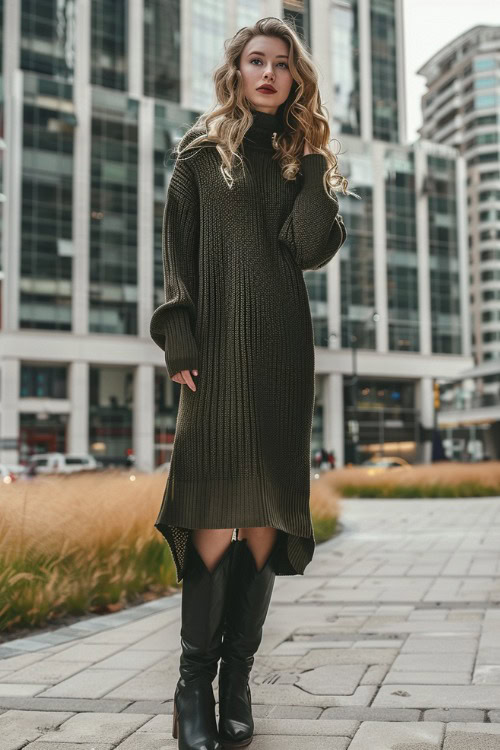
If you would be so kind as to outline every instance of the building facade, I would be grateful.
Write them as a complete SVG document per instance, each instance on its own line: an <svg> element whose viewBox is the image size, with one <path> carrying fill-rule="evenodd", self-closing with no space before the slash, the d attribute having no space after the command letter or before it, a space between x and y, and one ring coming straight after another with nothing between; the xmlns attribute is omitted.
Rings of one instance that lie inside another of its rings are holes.
<svg viewBox="0 0 500 750"><path fill-rule="evenodd" d="M37 451L90 452L105 463L120 463L133 448L139 469L148 470L170 458L181 386L169 380L161 353L149 337L149 321L163 294L161 239L163 206L173 165L166 155L198 115L213 103L212 71L222 58L224 39L263 16L274 15L292 20L320 67L322 98L329 113L332 136L340 142L339 168L361 199L338 197L349 235L337 257L324 269L305 272L314 324L316 351L316 400L311 448L334 450L338 466L383 451L415 461L429 461L433 408L433 380L452 377L471 364L469 340L465 164L452 146L424 140L406 145L402 0L100 0L69 0L52 5L23 0L1 5L3 149L0 356L0 462L16 462Z"/></svg>
<svg viewBox="0 0 500 750"><path fill-rule="evenodd" d="M493 359L461 372L459 376L441 384L440 404L438 422L446 454L449 459L465 461L500 460L500 360Z"/></svg>
<svg viewBox="0 0 500 750"><path fill-rule="evenodd" d="M465 160L466 170L471 319L472 323L472 350L478 364L493 359L500 359L500 156L499 147L500 129L500 26L477 26L462 34L434 55L418 72L425 76L427 89L422 98L423 124L419 131L423 138L455 147Z"/></svg>

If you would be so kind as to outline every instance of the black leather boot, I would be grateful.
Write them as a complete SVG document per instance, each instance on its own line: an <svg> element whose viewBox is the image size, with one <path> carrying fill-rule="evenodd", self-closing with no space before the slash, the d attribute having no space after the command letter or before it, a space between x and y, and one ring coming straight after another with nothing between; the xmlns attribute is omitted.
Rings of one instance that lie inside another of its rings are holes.
<svg viewBox="0 0 500 750"><path fill-rule="evenodd" d="M262 640L263 626L267 615L275 580L275 571L272 563L275 546L261 570L257 571L255 559L245 539L236 542L232 557L224 633L219 671L219 739L224 748L236 748L246 746L253 740L254 724L251 707L252 702L249 678L254 661L254 656Z"/></svg>
<svg viewBox="0 0 500 750"><path fill-rule="evenodd" d="M213 571L209 571L190 538L188 543L186 567L183 579L181 615L181 638L180 677L175 690L172 735L178 742L178 750L222 750L219 742L215 712L215 701L212 684L217 672L224 622L224 612L231 557L236 542L232 541Z"/></svg>

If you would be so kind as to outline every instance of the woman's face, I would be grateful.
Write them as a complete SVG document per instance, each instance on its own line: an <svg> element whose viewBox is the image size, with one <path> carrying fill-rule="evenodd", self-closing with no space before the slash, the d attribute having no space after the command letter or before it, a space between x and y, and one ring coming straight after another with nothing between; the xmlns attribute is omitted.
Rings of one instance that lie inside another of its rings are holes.
<svg viewBox="0 0 500 750"><path fill-rule="evenodd" d="M259 35L249 40L241 53L239 69L241 74L244 94L255 109L272 114L276 114L278 106L287 100L292 84L293 79L288 67L289 45L282 38ZM258 89L267 84L273 88L274 92L268 93Z"/></svg>

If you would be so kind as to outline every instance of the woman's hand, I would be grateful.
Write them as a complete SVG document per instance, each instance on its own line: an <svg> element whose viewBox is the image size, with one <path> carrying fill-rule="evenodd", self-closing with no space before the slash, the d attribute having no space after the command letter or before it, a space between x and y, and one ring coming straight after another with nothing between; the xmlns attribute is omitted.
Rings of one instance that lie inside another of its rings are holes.
<svg viewBox="0 0 500 750"><path fill-rule="evenodd" d="M191 376L191 373L189 369L187 369L179 372L172 376L171 380L172 380L181 384L186 384L192 389L190 390L196 391L196 386ZM192 370L193 374L197 376L199 372L196 370Z"/></svg>

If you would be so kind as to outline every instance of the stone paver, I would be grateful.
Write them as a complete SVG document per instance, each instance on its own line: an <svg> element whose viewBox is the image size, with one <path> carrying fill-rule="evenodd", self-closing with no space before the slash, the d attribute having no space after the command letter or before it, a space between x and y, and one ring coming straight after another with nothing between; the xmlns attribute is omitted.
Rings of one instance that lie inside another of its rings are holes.
<svg viewBox="0 0 500 750"><path fill-rule="evenodd" d="M350 745L350 750L388 750L392 748L406 748L428 750L440 750L444 733L444 725L437 722L414 723L396 722L368 722L363 723L356 734L354 739Z"/></svg>
<svg viewBox="0 0 500 750"><path fill-rule="evenodd" d="M256 655L251 684L256 731L252 750L435 750L500 750L500 497L447 500L342 500L342 532L318 547L305 576L278 576L260 650ZM178 678L181 593L110 615L87 618L71 626L0 644L0 750L172 750L178 746L171 734L174 689Z"/></svg>

